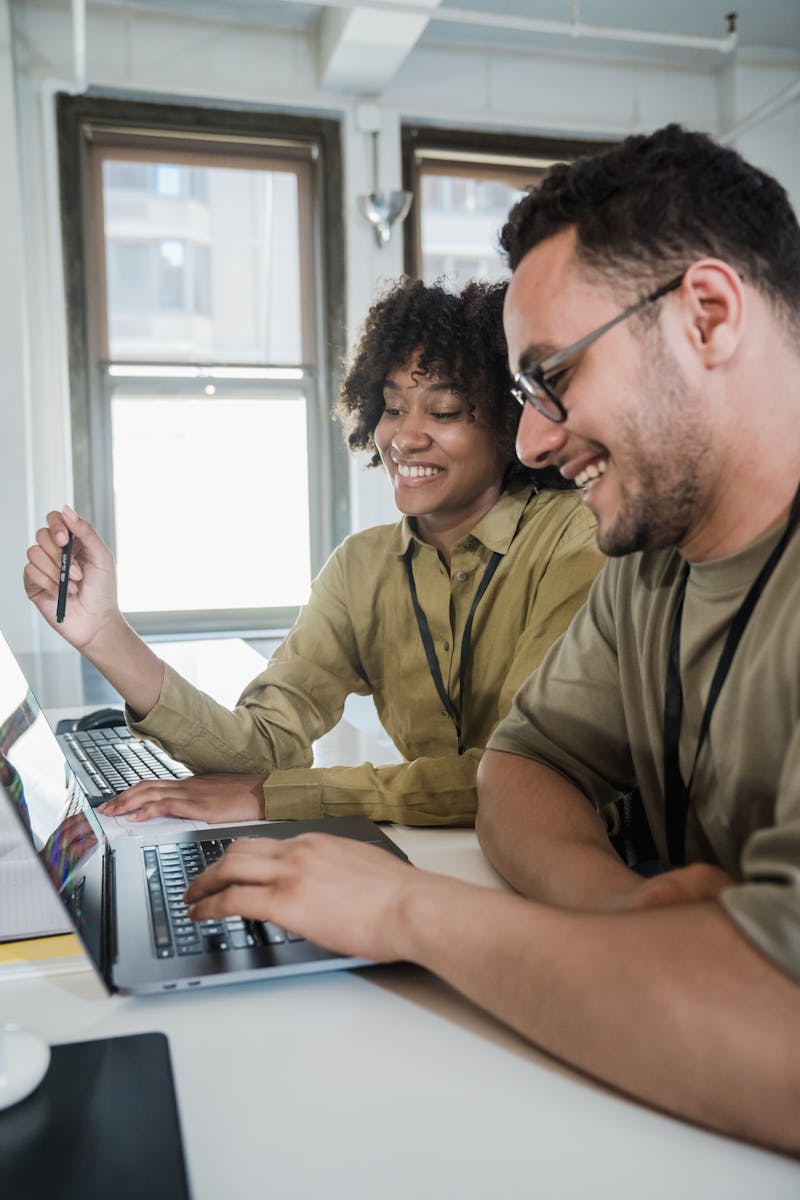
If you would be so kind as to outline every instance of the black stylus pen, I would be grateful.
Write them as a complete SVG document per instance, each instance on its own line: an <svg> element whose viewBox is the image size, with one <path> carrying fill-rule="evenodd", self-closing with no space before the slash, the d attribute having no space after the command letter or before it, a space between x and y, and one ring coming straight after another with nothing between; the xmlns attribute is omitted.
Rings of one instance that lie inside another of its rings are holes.
<svg viewBox="0 0 800 1200"><path fill-rule="evenodd" d="M65 615L73 539L73 534L69 533L68 540L61 553L58 593L57 598L56 619L57 623L63 622Z"/></svg>

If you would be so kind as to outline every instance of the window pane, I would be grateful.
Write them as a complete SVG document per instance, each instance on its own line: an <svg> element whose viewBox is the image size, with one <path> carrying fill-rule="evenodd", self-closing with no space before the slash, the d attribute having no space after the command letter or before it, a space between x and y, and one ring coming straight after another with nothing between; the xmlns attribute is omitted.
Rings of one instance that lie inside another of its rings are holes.
<svg viewBox="0 0 800 1200"><path fill-rule="evenodd" d="M445 286L457 291L471 278L490 280L505 278L509 273L498 249L498 236L512 206L523 193L520 189L496 180L469 176L462 172L451 176L438 173L421 174L421 205L422 277L428 284L443 276Z"/></svg>
<svg viewBox="0 0 800 1200"><path fill-rule="evenodd" d="M278 398L145 398L117 393L112 401L113 460L120 604L128 612L286 607L304 604L310 584L308 487L305 398L296 394Z"/></svg>
<svg viewBox="0 0 800 1200"><path fill-rule="evenodd" d="M302 363L300 266L297 175L291 169L267 170L108 160L103 161L103 197L108 293L109 357L113 360L260 363Z"/></svg>

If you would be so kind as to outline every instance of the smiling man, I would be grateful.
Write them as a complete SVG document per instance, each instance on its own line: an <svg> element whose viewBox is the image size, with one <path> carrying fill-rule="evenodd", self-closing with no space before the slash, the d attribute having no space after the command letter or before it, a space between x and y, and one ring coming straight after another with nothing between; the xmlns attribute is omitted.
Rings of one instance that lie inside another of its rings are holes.
<svg viewBox="0 0 800 1200"><path fill-rule="evenodd" d="M497 727L479 769L478 833L487 855L521 895L500 894L413 870L368 847L336 846L330 837L236 847L189 889L196 918L235 913L272 918L345 952L415 961L435 971L533 1041L582 1069L661 1108L737 1136L800 1154L800 500L800 230L782 187L727 148L673 126L570 165L560 165L514 209L503 236L514 273L504 307L510 362L523 412L516 443L523 462L576 480L598 522L598 542L610 556L579 615L517 694L510 715ZM642 879L613 853L600 814L615 797L637 786L664 872Z"/></svg>

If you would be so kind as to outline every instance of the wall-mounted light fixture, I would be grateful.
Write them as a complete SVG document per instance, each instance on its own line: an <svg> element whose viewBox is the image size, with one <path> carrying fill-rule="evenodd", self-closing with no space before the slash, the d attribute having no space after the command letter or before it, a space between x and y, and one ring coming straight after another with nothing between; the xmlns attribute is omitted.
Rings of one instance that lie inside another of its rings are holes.
<svg viewBox="0 0 800 1200"><path fill-rule="evenodd" d="M412 193L402 190L382 191L379 186L378 158L380 125L380 111L373 106L361 105L357 111L357 121L359 129L370 136L372 156L372 192L357 196L357 204L360 214L372 225L378 247L383 247L390 241L393 224L404 219L409 211L412 199Z"/></svg>

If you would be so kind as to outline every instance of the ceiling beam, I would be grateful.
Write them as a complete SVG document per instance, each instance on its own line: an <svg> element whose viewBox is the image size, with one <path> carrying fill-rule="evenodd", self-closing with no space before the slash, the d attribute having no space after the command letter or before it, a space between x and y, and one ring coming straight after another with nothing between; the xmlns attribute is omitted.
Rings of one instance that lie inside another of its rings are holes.
<svg viewBox="0 0 800 1200"><path fill-rule="evenodd" d="M344 8L337 5L325 7L321 15L318 30L319 85L324 90L354 93L360 95L378 95L386 87L410 54L441 0L417 1L413 11L403 11L388 0L375 4Z"/></svg>

